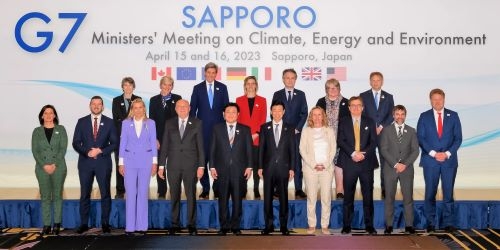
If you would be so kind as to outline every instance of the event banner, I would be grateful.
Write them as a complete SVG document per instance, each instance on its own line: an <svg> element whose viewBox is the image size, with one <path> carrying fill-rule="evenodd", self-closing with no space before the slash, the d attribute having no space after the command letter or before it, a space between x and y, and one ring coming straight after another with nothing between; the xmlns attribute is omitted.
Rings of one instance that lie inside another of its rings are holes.
<svg viewBox="0 0 500 250"><path fill-rule="evenodd" d="M243 79L250 75L256 76L259 84L258 94L266 98L269 105L274 92L283 88L282 70L293 67L298 74L296 88L305 91L309 110L325 93L324 82L332 77L340 81L342 96L349 98L369 89L369 73L377 70L384 74L384 90L394 95L395 104L404 104L408 111L407 124L415 127L420 113L430 109L429 93L432 88L442 88L446 94L446 107L458 112L462 122L463 142L458 154L459 166L456 187L499 187L500 168L494 156L500 146L500 99L500 35L498 13L500 2L491 0L480 1L454 0L434 1L362 0L344 1L337 0L319 1L213 1L130 0L84 1L61 0L19 1L7 0L2 2L0 39L1 65L0 84L2 91L0 158L0 187L37 187L34 169L35 162L31 153L31 136L33 129L39 125L38 114L43 105L51 104L56 107L61 125L67 128L69 140L67 153L68 173L66 186L78 187L77 155L71 145L74 128L78 118L88 115L90 98L97 94L104 99L105 115L111 116L111 99L122 94L121 79L128 76L134 78L137 86L134 93L142 97L148 105L150 97L159 94L159 79L168 74L175 80L173 91L189 101L194 85L204 80L204 67L209 61L218 64L217 79L227 85L231 102L243 94ZM416 168L415 187L424 186L421 168Z"/></svg>

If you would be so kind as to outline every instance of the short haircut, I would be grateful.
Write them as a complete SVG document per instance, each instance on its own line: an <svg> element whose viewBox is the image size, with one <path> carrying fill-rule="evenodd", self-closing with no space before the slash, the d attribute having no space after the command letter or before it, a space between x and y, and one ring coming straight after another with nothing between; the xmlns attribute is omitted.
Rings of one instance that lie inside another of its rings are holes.
<svg viewBox="0 0 500 250"><path fill-rule="evenodd" d="M165 76L163 76L160 80L160 86L166 81L170 81L172 83L172 87L174 84L174 80L171 76L167 75Z"/></svg>
<svg viewBox="0 0 500 250"><path fill-rule="evenodd" d="M93 99L94 100L97 99L97 100L101 100L101 103L104 104L103 101L102 97L97 95L95 96L93 96L90 101L91 103Z"/></svg>
<svg viewBox="0 0 500 250"><path fill-rule="evenodd" d="M295 76L295 78L297 78L297 74L295 70L292 68L288 68L284 70L283 71L282 76L283 78L285 74L291 72L289 73L293 73Z"/></svg>
<svg viewBox="0 0 500 250"><path fill-rule="evenodd" d="M377 76L381 77L382 81L383 79L383 74L380 72L371 72L370 75L369 79L371 80L373 76Z"/></svg>
<svg viewBox="0 0 500 250"><path fill-rule="evenodd" d="M136 87L135 82L133 78L131 77L124 77L121 82L121 86L123 89L124 84L128 82L129 83L133 86L134 90Z"/></svg>
<svg viewBox="0 0 500 250"><path fill-rule="evenodd" d="M214 62L210 62L206 64L204 70L204 72L208 72L206 71L211 68L214 69L215 69L216 72L218 72L218 68L217 64L213 63Z"/></svg>
<svg viewBox="0 0 500 250"><path fill-rule="evenodd" d="M280 100L275 100L273 101L272 101L270 109L273 110L271 109L275 106L280 106L280 104L283 108L284 111L285 109L285 104Z"/></svg>
<svg viewBox="0 0 500 250"><path fill-rule="evenodd" d="M239 105L233 102L230 102L226 104L223 109L223 112L225 112L228 107L236 107L238 114L240 111Z"/></svg>
<svg viewBox="0 0 500 250"><path fill-rule="evenodd" d="M348 103L350 107L352 101L358 100L360 101L362 105L364 105L363 102L362 98L359 96L353 96L349 99Z"/></svg>
<svg viewBox="0 0 500 250"><path fill-rule="evenodd" d="M401 110L405 113L405 115L407 114L407 110L406 110L405 106L401 105L398 105L394 106L394 107L392 111L392 114L395 114L396 111Z"/></svg>
<svg viewBox="0 0 500 250"><path fill-rule="evenodd" d="M327 90L329 85L332 85L340 90L340 84L338 80L334 78L330 78L332 79L328 79L325 83L325 90Z"/></svg>
<svg viewBox="0 0 500 250"><path fill-rule="evenodd" d="M45 111L45 110L49 109L49 108L53 110L55 116L54 119L54 124L58 125L59 123L58 115L56 110L54 106L49 104L43 106L40 112L39 113L38 117L39 119L40 125L42 125L44 124L43 115Z"/></svg>
<svg viewBox="0 0 500 250"><path fill-rule="evenodd" d="M436 89L433 89L430 91L429 98L433 98L431 97L435 94L441 95L444 99L445 95L445 94L443 90L438 88L434 88Z"/></svg>

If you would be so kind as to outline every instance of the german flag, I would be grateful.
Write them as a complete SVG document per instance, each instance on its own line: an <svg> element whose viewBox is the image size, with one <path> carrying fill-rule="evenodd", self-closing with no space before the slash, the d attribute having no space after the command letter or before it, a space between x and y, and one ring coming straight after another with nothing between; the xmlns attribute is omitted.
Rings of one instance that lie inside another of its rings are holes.
<svg viewBox="0 0 500 250"><path fill-rule="evenodd" d="M226 69L227 73L227 80L244 80L244 79L246 76L246 68L244 67L229 67Z"/></svg>

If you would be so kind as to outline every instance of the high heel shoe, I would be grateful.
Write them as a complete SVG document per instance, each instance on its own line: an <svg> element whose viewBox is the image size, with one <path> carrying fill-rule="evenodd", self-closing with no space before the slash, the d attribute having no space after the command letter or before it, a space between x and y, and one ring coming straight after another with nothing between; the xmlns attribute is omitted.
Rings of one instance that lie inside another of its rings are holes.
<svg viewBox="0 0 500 250"><path fill-rule="evenodd" d="M53 234L55 235L59 235L60 230L61 226L61 224L59 223L55 223L53 229Z"/></svg>
<svg viewBox="0 0 500 250"><path fill-rule="evenodd" d="M41 232L42 237L43 235L47 235L51 233L51 226L44 226Z"/></svg>

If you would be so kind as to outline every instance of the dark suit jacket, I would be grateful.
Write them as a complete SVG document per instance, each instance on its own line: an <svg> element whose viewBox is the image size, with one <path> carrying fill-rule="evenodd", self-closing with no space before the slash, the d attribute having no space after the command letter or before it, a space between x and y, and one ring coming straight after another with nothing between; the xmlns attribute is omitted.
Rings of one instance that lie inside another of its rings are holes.
<svg viewBox="0 0 500 250"><path fill-rule="evenodd" d="M124 96L123 94L114 98L113 97L112 108L112 114L114 123L116 130L117 135L119 141L120 132L121 134L122 121L128 117L128 111L126 108L124 101ZM135 100L136 98L140 98L139 96L133 95L131 97L131 101Z"/></svg>
<svg viewBox="0 0 500 250"><path fill-rule="evenodd" d="M379 100L379 105L378 110L376 109L375 100L373 95L372 88L360 94L361 99L362 97L364 107L363 114L369 117L376 123L377 128L380 124L384 127L389 126L393 121L392 111L394 107L394 103L393 96L381 89Z"/></svg>
<svg viewBox="0 0 500 250"><path fill-rule="evenodd" d="M79 168L95 164L112 167L111 154L118 146L118 142L117 133L112 119L102 115L96 141L93 138L93 127L91 115L87 115L79 119L76 125L72 144L74 149L79 153L78 166ZM101 148L102 154L97 155L97 159L89 158L87 155L91 148Z"/></svg>
<svg viewBox="0 0 500 250"><path fill-rule="evenodd" d="M293 90L293 96L291 102L287 102L287 94L285 89L280 89L282 90L276 91L273 95L272 99L274 103L275 100L281 100L285 105L285 113L283 119L284 122L292 126L300 132L304 126L307 119L308 113L308 109L306 97L304 92L300 90L296 89Z"/></svg>
<svg viewBox="0 0 500 250"><path fill-rule="evenodd" d="M360 132L360 151L365 152L365 160L358 162L353 162L351 155L355 150L354 127L351 116L344 117L339 122L337 144L340 149L338 163L342 168L359 167L364 167L372 169L378 166L378 161L375 154L375 150L377 145L377 137L375 124L371 118L361 115Z"/></svg>
<svg viewBox="0 0 500 250"><path fill-rule="evenodd" d="M156 125L156 130L157 140L161 143L164 131L165 125L166 120L177 116L175 109L176 102L183 98L179 95L171 93L171 99L167 102L165 107L163 107L161 94L156 95L150 98L149 109L149 118L154 120Z"/></svg>
<svg viewBox="0 0 500 250"><path fill-rule="evenodd" d="M296 152L295 127L283 122L278 147L275 145L273 121L261 125L261 130L259 146L259 169L263 169L264 173L270 174L275 168L281 176L288 176L290 170L294 170L296 164Z"/></svg>
<svg viewBox="0 0 500 250"><path fill-rule="evenodd" d="M205 165L205 159L203 147L202 122L198 119L189 117L186 123L184 135L181 140L177 116L166 121L164 133L160 149L159 166L166 166L166 170L189 170L196 171L197 168Z"/></svg>
<svg viewBox="0 0 500 250"><path fill-rule="evenodd" d="M444 109L442 116L443 116L443 131L441 139L438 137L436 124L434 116L433 109L423 112L420 116L417 125L417 135L420 146L422 150L420 166L432 166L439 165L449 167L458 167L457 152L462 142L462 132L460 119L457 113L448 109ZM451 153L451 157L447 160L441 163L440 163L428 154L433 150L440 152L444 152L448 151Z"/></svg>
<svg viewBox="0 0 500 250"><path fill-rule="evenodd" d="M350 113L348 103L348 99L344 97L343 97L340 103L339 108L339 115L338 120L342 119L342 118L350 115ZM316 104L316 106L318 106L324 109L326 113L326 102L325 97L320 97L322 98L319 98Z"/></svg>
<svg viewBox="0 0 500 250"><path fill-rule="evenodd" d="M250 108L248 104L248 99L245 95L237 98L236 101L240 109L240 113L238 117L238 122L247 126L249 126L251 130L251 134L258 133L260 132L260 126L266 122L267 116L267 107L266 98L259 96L255 96L254 105L252 108L252 115L250 115ZM259 137L252 141L254 146L259 146Z"/></svg>
<svg viewBox="0 0 500 250"><path fill-rule="evenodd" d="M244 125L237 123L235 128L235 134L232 147L230 146L227 128L227 124L224 122L215 125L213 130L210 148L210 167L216 169L219 178L223 179L230 178L236 180L243 177L244 172L246 168L252 168L252 143L250 131L250 128Z"/></svg>
<svg viewBox="0 0 500 250"><path fill-rule="evenodd" d="M380 152L385 160L383 168L393 168L397 163L401 163L409 167L413 167L413 163L417 158L419 154L419 146L417 137L415 129L405 124L404 128L402 131L402 138L401 143L398 142L397 131L395 125L391 123L391 125L383 129L380 135L380 144L379 148Z"/></svg>
<svg viewBox="0 0 500 250"><path fill-rule="evenodd" d="M206 81L204 81L194 86L191 98L190 108L190 116L195 117L203 121L203 136L205 153L208 154L208 148L210 141L210 135L212 131L214 125L221 122L224 122L223 115L223 108L229 101L228 93L226 85L220 82L216 81L214 82L213 91L213 106L211 109L208 99L208 95Z"/></svg>

